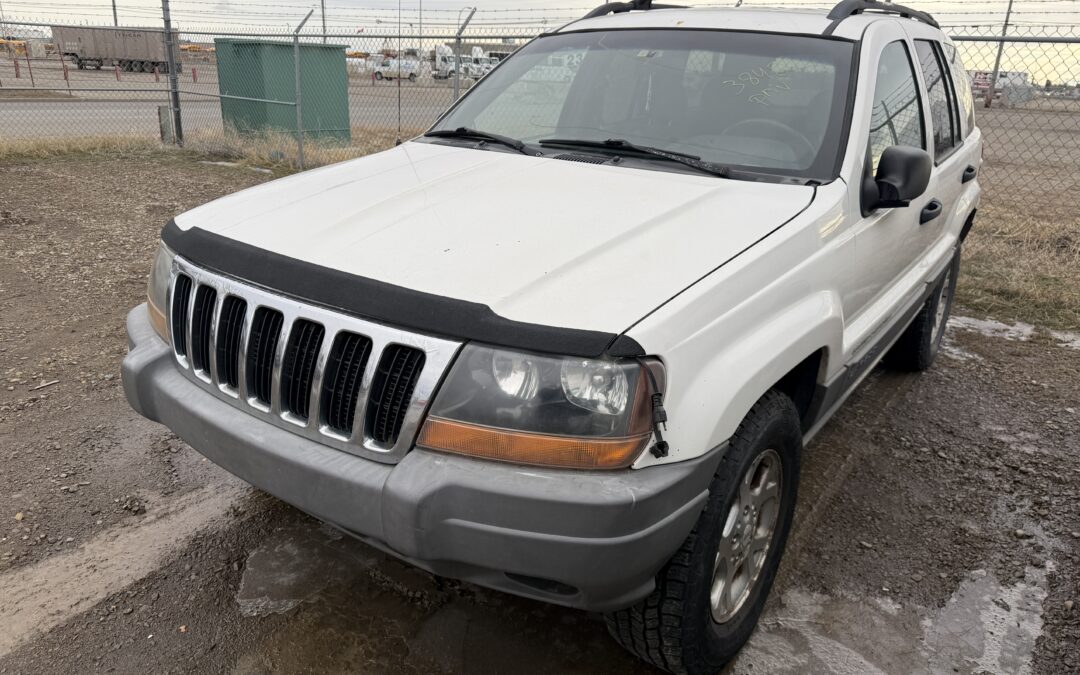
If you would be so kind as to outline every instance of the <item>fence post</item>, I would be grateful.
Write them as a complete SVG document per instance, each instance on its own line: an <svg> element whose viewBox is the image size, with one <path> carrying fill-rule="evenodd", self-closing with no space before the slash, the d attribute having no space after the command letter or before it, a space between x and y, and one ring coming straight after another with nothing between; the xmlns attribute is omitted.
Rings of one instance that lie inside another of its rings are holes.
<svg viewBox="0 0 1080 675"><path fill-rule="evenodd" d="M294 51L294 85L295 89L294 100L296 119L297 157L299 170L304 170L304 137L301 98L302 98L300 49L299 44L299 33L314 12L312 8L295 30L293 43Z"/></svg>
<svg viewBox="0 0 1080 675"><path fill-rule="evenodd" d="M454 86L453 98L455 102L459 97L461 70L462 68L460 50L461 52L461 38L464 31L476 12L476 8L473 7L463 23L460 26L455 37L455 49Z"/></svg>
<svg viewBox="0 0 1080 675"><path fill-rule="evenodd" d="M178 71L178 65L175 55L175 35L172 30L169 0L162 0L162 5L164 28L164 43L166 55L168 73L170 104L173 115L173 125L174 141L177 146L182 147L184 143L179 92Z"/></svg>
<svg viewBox="0 0 1080 675"><path fill-rule="evenodd" d="M1004 39L1007 34L1013 5L1013 0L1009 0L1004 23L1001 35L1002 39L999 43L992 74L990 79L989 88L984 103L984 108L990 108L994 97L996 93L996 83L999 75L1001 62L1005 43Z"/></svg>

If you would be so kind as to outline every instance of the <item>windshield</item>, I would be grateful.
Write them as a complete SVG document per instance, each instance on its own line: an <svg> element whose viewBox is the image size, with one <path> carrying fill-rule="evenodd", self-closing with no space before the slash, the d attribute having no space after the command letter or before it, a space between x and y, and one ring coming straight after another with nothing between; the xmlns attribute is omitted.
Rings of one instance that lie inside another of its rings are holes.
<svg viewBox="0 0 1080 675"><path fill-rule="evenodd" d="M436 125L435 129L469 128L531 142L554 138L594 141L616 139L698 157L709 162L790 176L827 179L836 175L847 103L852 49L851 42L800 36L705 30L616 30L547 35L530 43L510 57L477 86Z"/></svg>

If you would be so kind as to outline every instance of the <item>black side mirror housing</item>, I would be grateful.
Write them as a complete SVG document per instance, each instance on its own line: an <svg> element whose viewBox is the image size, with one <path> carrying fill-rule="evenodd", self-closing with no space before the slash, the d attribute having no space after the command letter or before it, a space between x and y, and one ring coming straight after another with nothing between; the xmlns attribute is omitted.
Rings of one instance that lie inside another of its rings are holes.
<svg viewBox="0 0 1080 675"><path fill-rule="evenodd" d="M865 178L862 188L862 197L866 209L908 207L911 201L924 193L928 186L933 166L933 160L925 150L908 146L896 145L886 149L880 158L876 175L873 179Z"/></svg>

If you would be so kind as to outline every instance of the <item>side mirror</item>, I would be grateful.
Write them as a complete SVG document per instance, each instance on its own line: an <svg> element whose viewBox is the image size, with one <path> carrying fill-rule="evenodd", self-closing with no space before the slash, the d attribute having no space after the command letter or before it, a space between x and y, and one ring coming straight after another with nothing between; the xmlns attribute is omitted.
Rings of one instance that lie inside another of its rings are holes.
<svg viewBox="0 0 1080 675"><path fill-rule="evenodd" d="M886 149L880 158L876 175L872 180L868 177L864 182L863 196L866 209L908 207L911 201L924 193L928 186L933 166L933 160L927 152L921 149L897 144Z"/></svg>

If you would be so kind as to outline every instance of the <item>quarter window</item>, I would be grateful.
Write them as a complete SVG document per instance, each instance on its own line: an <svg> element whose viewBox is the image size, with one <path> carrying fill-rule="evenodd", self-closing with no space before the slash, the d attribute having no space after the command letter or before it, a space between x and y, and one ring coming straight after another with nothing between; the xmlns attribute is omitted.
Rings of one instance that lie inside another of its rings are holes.
<svg viewBox="0 0 1080 675"><path fill-rule="evenodd" d="M869 145L872 167L871 173L875 173L882 153L887 148L894 145L904 145L925 149L925 134L913 66L906 45L901 41L895 41L886 46L882 52L877 71L871 119Z"/></svg>
<svg viewBox="0 0 1080 675"><path fill-rule="evenodd" d="M958 117L955 104L955 99L938 50L934 48L933 43L925 40L916 40L915 44L927 91L934 143L934 153L936 158L940 158L947 154L959 142Z"/></svg>
<svg viewBox="0 0 1080 675"><path fill-rule="evenodd" d="M949 43L943 43L942 46L945 59L951 69L952 79L960 110L962 138L966 138L971 132L974 127L974 105L971 80L955 47Z"/></svg>

